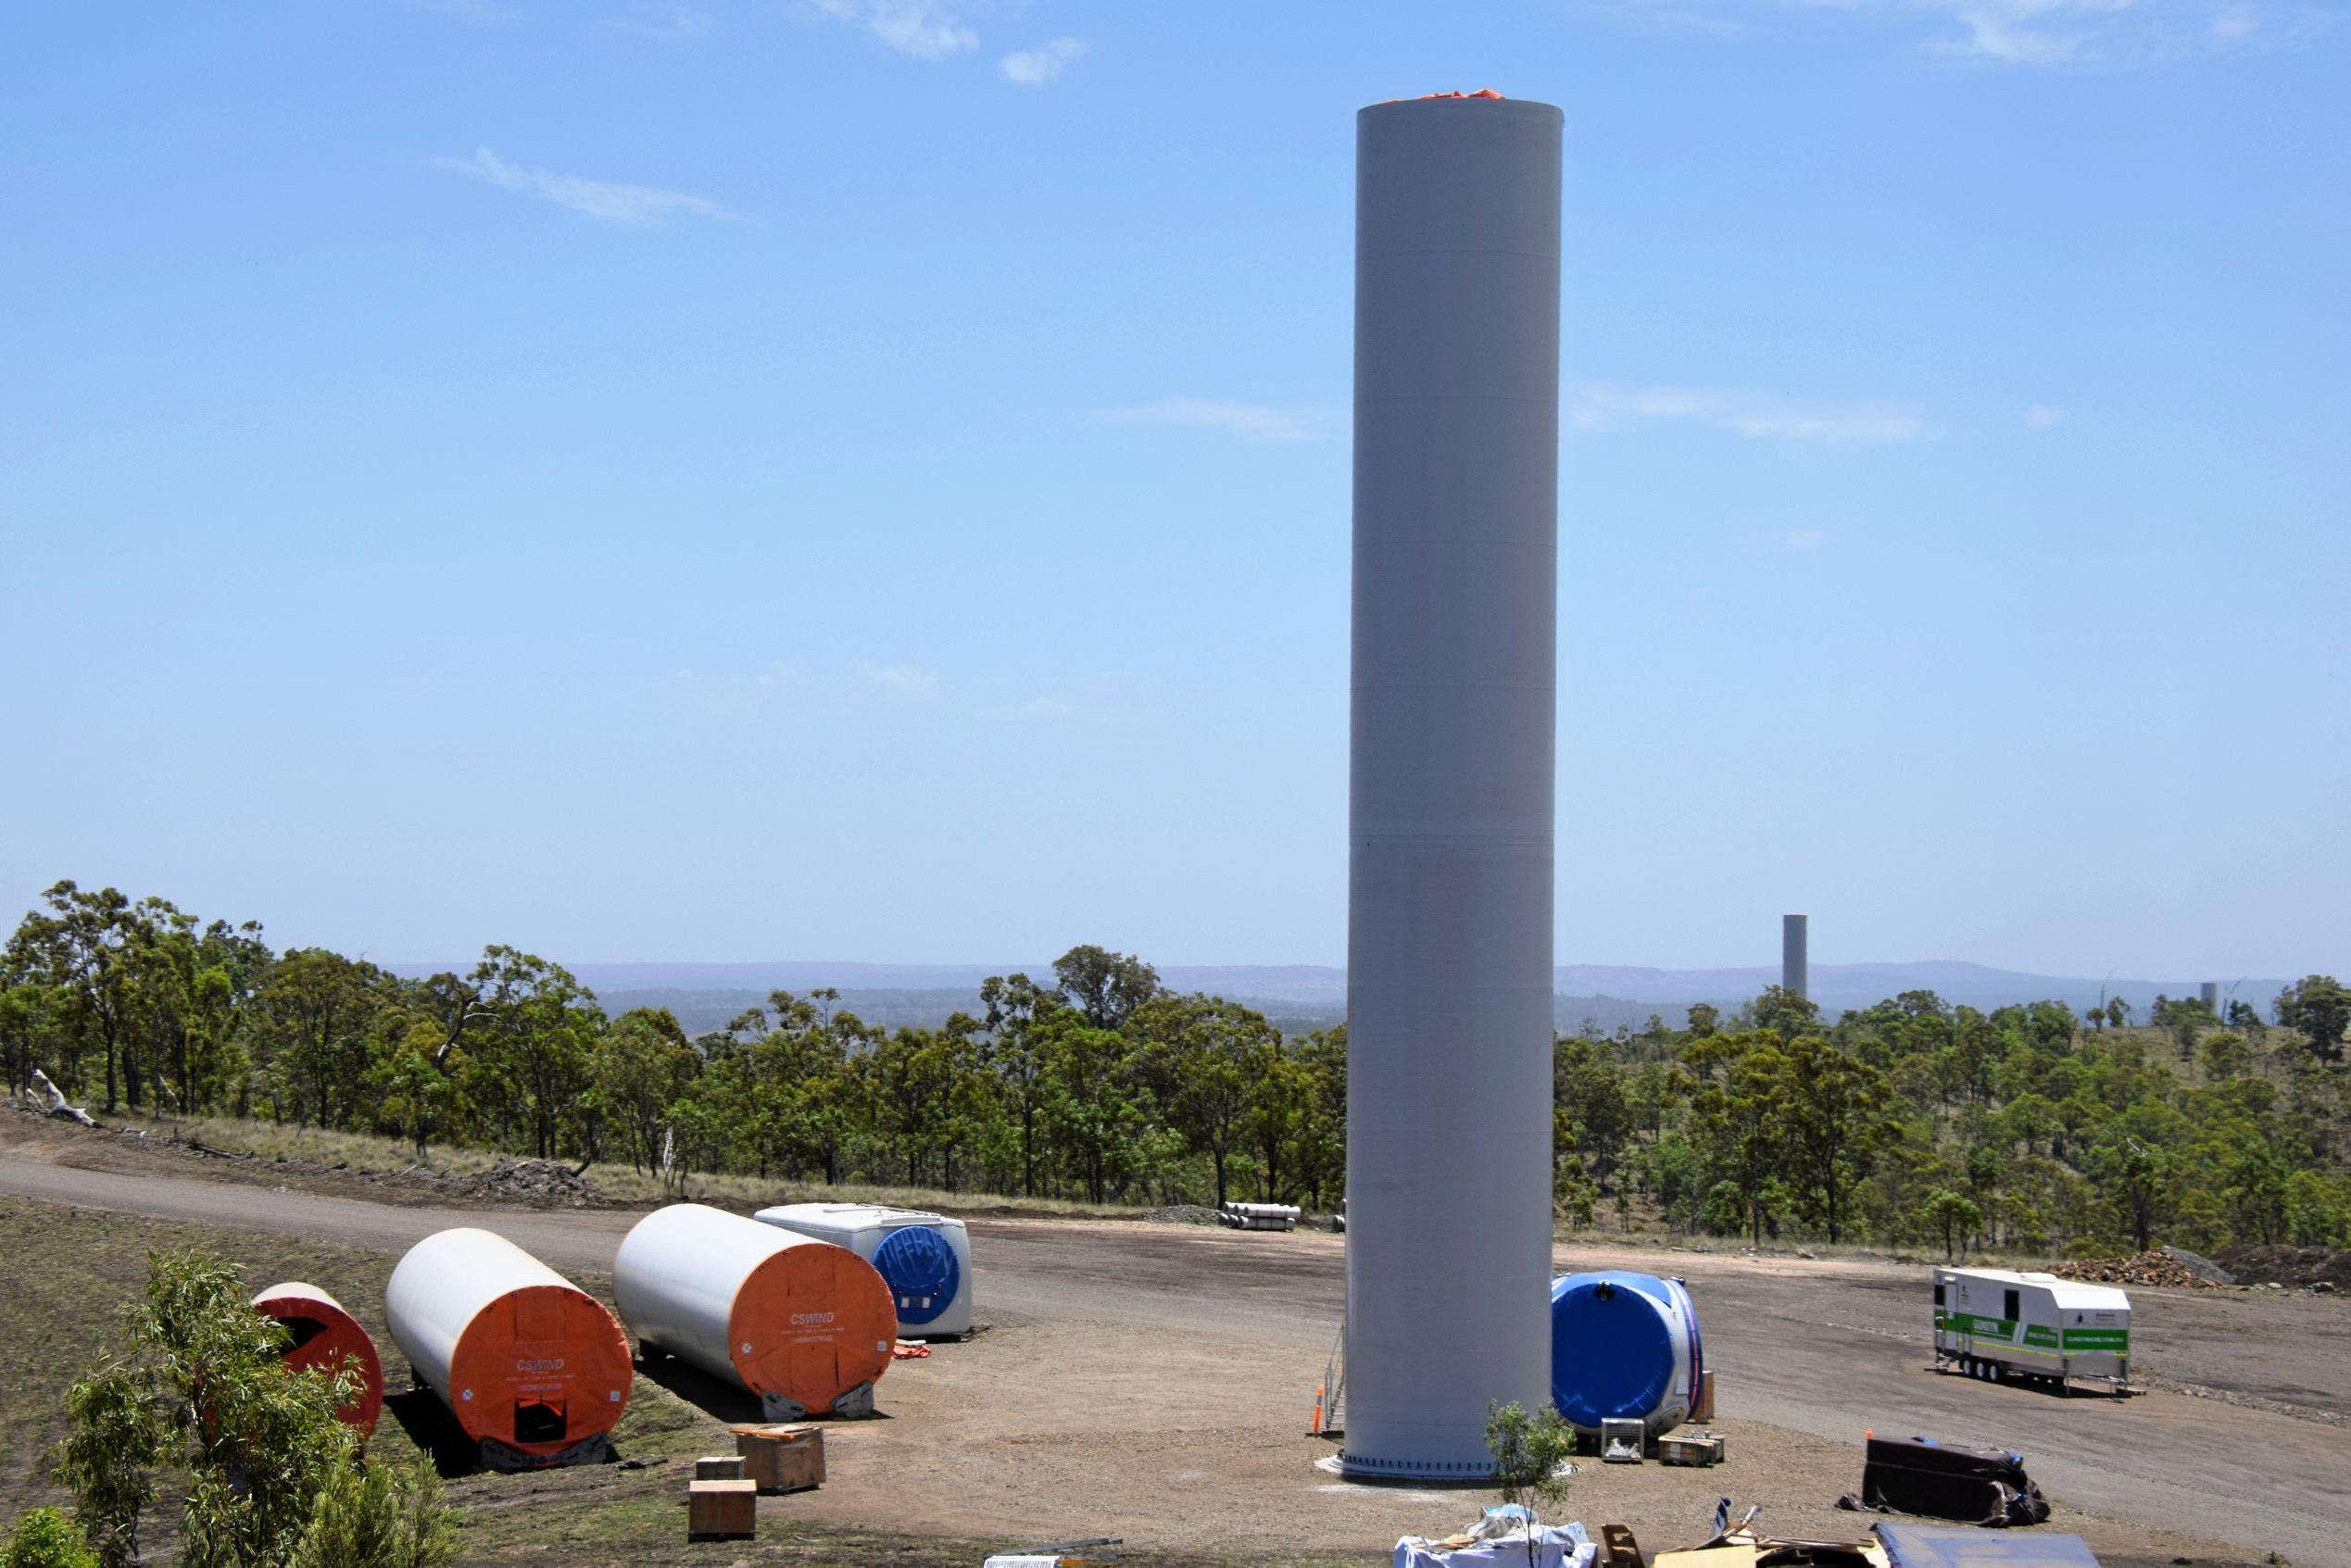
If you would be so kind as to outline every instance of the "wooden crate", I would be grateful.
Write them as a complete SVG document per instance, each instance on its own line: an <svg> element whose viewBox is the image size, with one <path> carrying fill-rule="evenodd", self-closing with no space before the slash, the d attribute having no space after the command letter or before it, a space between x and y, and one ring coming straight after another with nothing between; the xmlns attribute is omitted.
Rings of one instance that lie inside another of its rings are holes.
<svg viewBox="0 0 2351 1568"><path fill-rule="evenodd" d="M745 1461L739 1453L735 1455L698 1457L696 1461L695 1480L745 1479Z"/></svg>
<svg viewBox="0 0 2351 1568"><path fill-rule="evenodd" d="M757 1491L754 1482L747 1479L697 1480L690 1484L688 1541L749 1538L755 1535Z"/></svg>
<svg viewBox="0 0 2351 1568"><path fill-rule="evenodd" d="M820 1487L826 1476L823 1429L809 1424L737 1426L732 1428L745 1474L763 1493L783 1493Z"/></svg>
<svg viewBox="0 0 2351 1568"><path fill-rule="evenodd" d="M1659 1437L1657 1444L1657 1456L1662 1464L1685 1466L1709 1466L1720 1463L1724 1457L1724 1447L1720 1436L1711 1433L1682 1433Z"/></svg>

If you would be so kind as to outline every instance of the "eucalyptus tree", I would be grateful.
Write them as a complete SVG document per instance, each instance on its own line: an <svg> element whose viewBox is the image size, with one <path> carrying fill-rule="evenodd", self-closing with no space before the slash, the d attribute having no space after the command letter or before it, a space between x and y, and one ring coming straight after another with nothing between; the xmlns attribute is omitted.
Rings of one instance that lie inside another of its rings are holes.
<svg viewBox="0 0 2351 1568"><path fill-rule="evenodd" d="M29 912L11 938L6 954L9 970L51 988L60 1002L57 1042L59 1077L69 1091L81 1088L84 1055L93 1043L104 1057L105 1110L117 1111L126 1086L134 1104L140 1103L140 1085L133 1062L133 957L154 935L152 928L123 894L112 887L85 892L70 880L60 880L41 896L48 912Z"/></svg>

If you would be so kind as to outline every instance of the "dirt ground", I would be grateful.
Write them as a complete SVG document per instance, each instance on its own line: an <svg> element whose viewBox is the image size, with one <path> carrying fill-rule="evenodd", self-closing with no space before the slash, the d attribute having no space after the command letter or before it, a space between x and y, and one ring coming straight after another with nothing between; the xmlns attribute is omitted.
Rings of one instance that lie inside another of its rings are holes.
<svg viewBox="0 0 2351 1568"><path fill-rule="evenodd" d="M1314 1466L1338 1446L1305 1435L1343 1300L1343 1238L1111 1222L998 1218L972 1222L983 1332L893 1368L879 1390L886 1419L827 1427L831 1478L820 1492L762 1500L761 1549L708 1562L768 1561L769 1549L869 1561L850 1541L901 1541L869 1560L903 1561L907 1539L1000 1545L1107 1535L1156 1552L1250 1559L1379 1561L1402 1532L1441 1534L1473 1518L1485 1494L1341 1483ZM1923 1271L1914 1266L1627 1248L1560 1251L1562 1267L1628 1266L1688 1277L1717 1373L1729 1462L1712 1472L1582 1463L1566 1512L1590 1523L1628 1522L1653 1551L1700 1540L1718 1496L1764 1505L1763 1525L1788 1533L1856 1534L1868 1521L1829 1506L1856 1485L1865 1428L2015 1448L2057 1506L2055 1526L2081 1531L2110 1568L2262 1562L2271 1554L2306 1568L2351 1568L2351 1309L2340 1297L2134 1290L2134 1358L2157 1386L2138 1399L2060 1399L1929 1372ZM284 1249L315 1238L339 1276L324 1280L381 1335L380 1290L399 1250L443 1224L487 1223L597 1290L632 1213L422 1208L182 1169L191 1156L40 1127L0 1129L0 1189L38 1218L64 1205L270 1235ZM565 1561L654 1561L619 1538L673 1539L675 1470L744 1410L740 1395L664 1366L659 1388L639 1378L645 1410L676 1412L629 1449L657 1471L467 1479L458 1495L478 1520L539 1499L603 1501L547 1515L548 1543ZM0 1291L25 1261L0 1258ZM600 1512L618 1537L583 1522ZM475 1560L509 1561L505 1545Z"/></svg>

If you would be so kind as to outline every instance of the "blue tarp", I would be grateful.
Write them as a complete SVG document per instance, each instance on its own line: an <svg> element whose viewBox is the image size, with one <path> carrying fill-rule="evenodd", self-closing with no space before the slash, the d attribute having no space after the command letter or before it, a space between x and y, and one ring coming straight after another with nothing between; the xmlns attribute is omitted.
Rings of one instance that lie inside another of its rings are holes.
<svg viewBox="0 0 2351 1568"><path fill-rule="evenodd" d="M2015 1530L1988 1530L1978 1527L1880 1523L1872 1526L1886 1549L1892 1568L2100 1568L2081 1536Z"/></svg>

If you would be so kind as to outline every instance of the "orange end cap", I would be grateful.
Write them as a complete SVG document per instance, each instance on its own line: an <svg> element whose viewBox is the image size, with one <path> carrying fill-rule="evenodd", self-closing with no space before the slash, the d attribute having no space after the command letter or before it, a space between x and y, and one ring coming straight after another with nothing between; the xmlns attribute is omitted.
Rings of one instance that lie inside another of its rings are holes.
<svg viewBox="0 0 2351 1568"><path fill-rule="evenodd" d="M754 1393L781 1395L814 1413L828 1412L840 1396L860 1384L878 1381L896 1357L897 1300L874 1267L843 1247L808 1240L773 1254L757 1266L738 1291L729 1315L730 1352L739 1377Z"/></svg>
<svg viewBox="0 0 2351 1568"><path fill-rule="evenodd" d="M283 1355L283 1364L295 1373L317 1367L331 1375L350 1363L360 1376L360 1386L355 1399L337 1412L345 1423L357 1428L363 1437L371 1435L380 1416L383 1394L383 1379L380 1356L368 1331L333 1301L307 1294L266 1294L252 1304L257 1311L284 1326L297 1340Z"/></svg>
<svg viewBox="0 0 2351 1568"><path fill-rule="evenodd" d="M494 1438L534 1458L551 1455L597 1432L610 1432L626 1409L633 1375L628 1342L617 1320L597 1300L569 1285L539 1284L517 1286L481 1308L462 1331L449 1361L449 1405L469 1437ZM562 1434L534 1441L517 1431L518 1411L537 1404L562 1411Z"/></svg>

